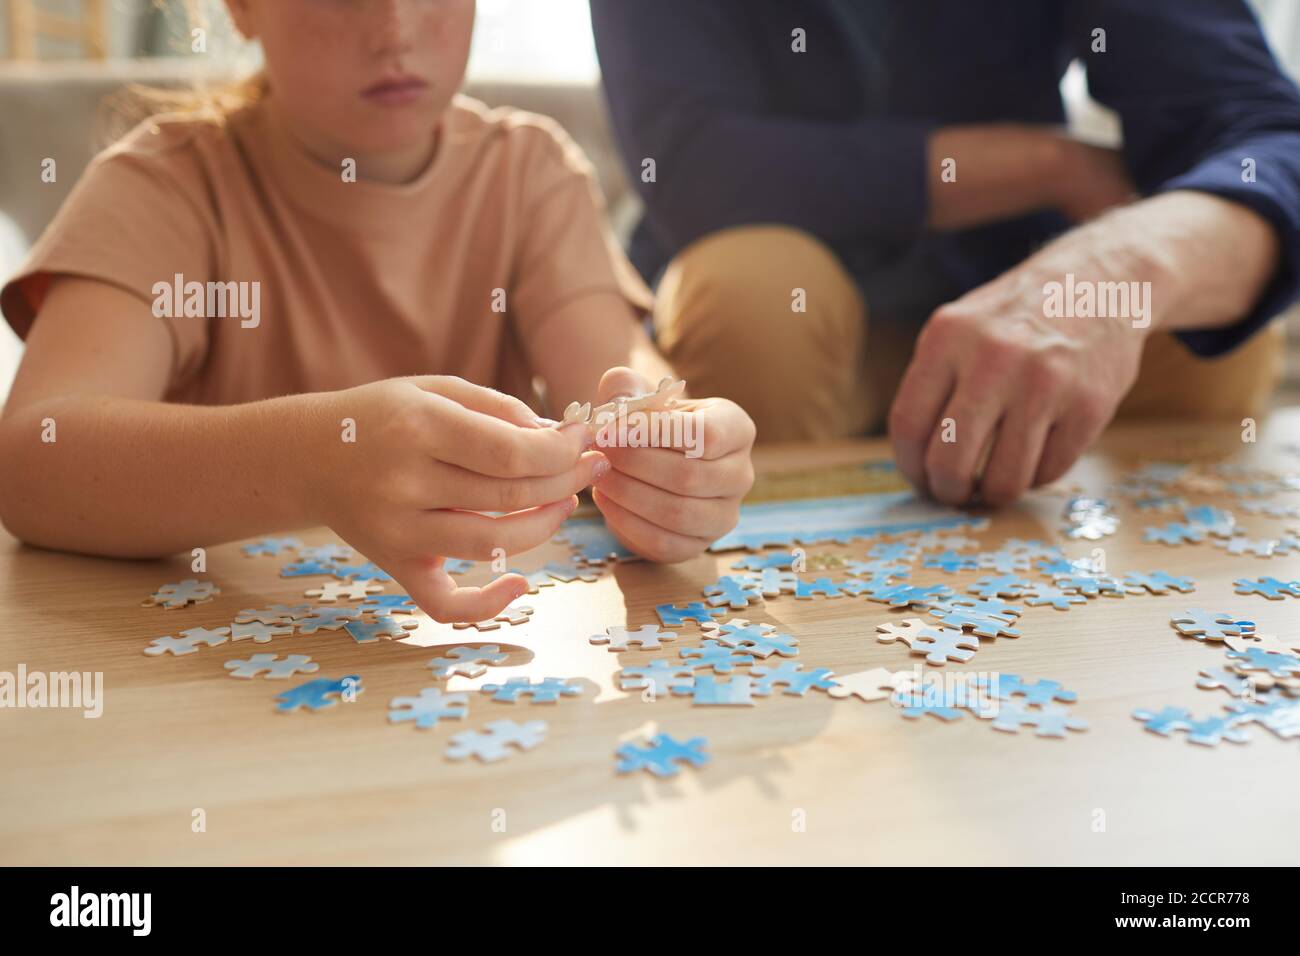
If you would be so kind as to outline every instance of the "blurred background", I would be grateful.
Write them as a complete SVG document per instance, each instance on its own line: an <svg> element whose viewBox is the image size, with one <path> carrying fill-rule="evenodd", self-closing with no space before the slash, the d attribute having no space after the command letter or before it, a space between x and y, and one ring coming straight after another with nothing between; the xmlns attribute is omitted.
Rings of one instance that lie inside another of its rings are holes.
<svg viewBox="0 0 1300 956"><path fill-rule="evenodd" d="M158 86L185 85L204 79L216 81L256 69L257 48L241 42L231 29L222 0L0 0L0 281L14 271L107 135L104 99L132 82ZM478 21L465 92L492 104L506 103L555 117L585 149L597 170L617 232L622 235L637 218L636 200L621 175L600 92L600 73L591 33L587 0L478 0ZM1251 0L1278 57L1295 77L1300 76L1300 0ZM1091 137L1118 144L1119 129L1111 116L1087 98L1085 75L1076 63L1061 83L1072 125ZM0 321L0 402L6 396L22 347L7 325ZM1300 321L1291 320L1287 392L1278 403L1300 404ZM38 173L45 157L57 158L57 182L43 183ZM198 12L203 30L201 50L196 51L187 6Z"/></svg>

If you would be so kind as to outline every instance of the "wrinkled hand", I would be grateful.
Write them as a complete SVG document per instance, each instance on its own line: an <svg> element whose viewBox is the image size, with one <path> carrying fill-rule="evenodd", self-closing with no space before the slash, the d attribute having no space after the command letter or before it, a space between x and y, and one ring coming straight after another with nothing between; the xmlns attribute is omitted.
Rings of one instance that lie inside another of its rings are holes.
<svg viewBox="0 0 1300 956"><path fill-rule="evenodd" d="M589 438L586 426L547 427L519 400L451 376L431 376L385 380L328 395L323 427L301 457L308 468L304 491L319 519L394 578L421 609L440 622L484 621L527 591L527 581L518 574L503 575L483 588L459 587L444 569L444 557L489 561L498 547L507 554L522 552L549 540L578 503L575 495L608 465L599 453L583 453ZM345 417L356 421L357 441L344 444L334 424Z"/></svg>
<svg viewBox="0 0 1300 956"><path fill-rule="evenodd" d="M664 432L678 431L677 447L619 447L616 421L597 428L596 447L614 467L594 484L593 497L612 533L627 547L646 558L663 562L678 562L699 554L737 523L741 498L752 487L754 475L749 454L756 434L752 420L737 404L723 399L680 399L668 414L682 416L681 429L664 428ZM626 367L606 371L599 386L597 403L653 391L655 385Z"/></svg>
<svg viewBox="0 0 1300 956"><path fill-rule="evenodd" d="M898 467L919 490L949 504L967 503L976 494L992 505L1010 502L1029 488L1059 479L1097 437L1136 378L1146 331L1121 318L1045 318L1041 278L1013 271L938 309L925 325L890 412L889 429Z"/></svg>

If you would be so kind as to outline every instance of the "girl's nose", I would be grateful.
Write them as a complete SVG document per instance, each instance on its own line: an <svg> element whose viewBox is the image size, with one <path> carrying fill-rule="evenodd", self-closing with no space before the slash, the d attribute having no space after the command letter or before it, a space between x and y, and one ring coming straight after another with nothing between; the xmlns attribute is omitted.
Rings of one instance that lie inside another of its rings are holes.
<svg viewBox="0 0 1300 956"><path fill-rule="evenodd" d="M429 3L425 0L367 0L362 6L366 33L372 52L381 55L407 52L410 48L411 38L416 34L416 18L428 14Z"/></svg>

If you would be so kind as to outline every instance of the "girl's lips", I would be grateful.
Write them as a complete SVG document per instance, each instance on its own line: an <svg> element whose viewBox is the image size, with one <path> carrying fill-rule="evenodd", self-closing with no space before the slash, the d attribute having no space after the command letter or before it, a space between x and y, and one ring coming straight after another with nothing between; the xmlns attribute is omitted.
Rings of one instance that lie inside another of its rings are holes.
<svg viewBox="0 0 1300 956"><path fill-rule="evenodd" d="M363 91L363 96L372 102L386 106L395 106L406 105L419 99L426 92L428 85L425 81L417 77L400 77L380 82Z"/></svg>

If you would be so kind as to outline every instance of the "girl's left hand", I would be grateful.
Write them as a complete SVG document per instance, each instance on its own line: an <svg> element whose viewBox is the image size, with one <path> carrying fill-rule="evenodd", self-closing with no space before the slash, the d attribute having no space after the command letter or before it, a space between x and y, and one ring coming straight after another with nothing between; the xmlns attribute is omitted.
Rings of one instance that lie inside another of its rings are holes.
<svg viewBox="0 0 1300 956"><path fill-rule="evenodd" d="M649 560L675 563L696 556L737 524L740 502L755 480L750 455L756 432L752 419L737 405L726 399L678 399L670 410L642 413L642 435L637 434L635 413L622 428L617 420L596 424L596 448L610 460L612 468L593 485L593 498L612 533L627 547ZM655 385L629 368L619 367L606 371L599 386L597 404L654 391ZM657 433L656 447L648 447L644 439Z"/></svg>

